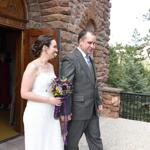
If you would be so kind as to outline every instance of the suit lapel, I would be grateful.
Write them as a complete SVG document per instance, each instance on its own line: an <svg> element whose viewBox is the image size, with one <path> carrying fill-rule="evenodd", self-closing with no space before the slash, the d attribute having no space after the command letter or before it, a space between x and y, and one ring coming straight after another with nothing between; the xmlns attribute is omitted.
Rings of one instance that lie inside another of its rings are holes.
<svg viewBox="0 0 150 150"><path fill-rule="evenodd" d="M92 59L91 58L92 68L93 66L93 71L94 81L96 81L96 68L94 63Z"/></svg>
<svg viewBox="0 0 150 150"><path fill-rule="evenodd" d="M75 55L76 55L78 60L76 61L79 61L80 64L85 73L91 82L92 81L93 81L92 79L93 79L92 75L93 76L90 70L89 69L89 68L83 57L81 53L77 48L75 51ZM93 69L94 73L95 71L93 63L93 60L92 62ZM95 83L95 78L94 76L94 81ZM94 75L95 76L95 72ZM92 82L92 83L93 83L93 82Z"/></svg>

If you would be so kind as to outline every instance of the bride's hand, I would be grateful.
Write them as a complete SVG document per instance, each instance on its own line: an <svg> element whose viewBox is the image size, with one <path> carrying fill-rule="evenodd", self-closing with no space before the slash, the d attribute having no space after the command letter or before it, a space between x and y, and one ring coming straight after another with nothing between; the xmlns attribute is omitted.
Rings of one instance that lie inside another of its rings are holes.
<svg viewBox="0 0 150 150"><path fill-rule="evenodd" d="M62 102L61 98L62 99L61 97L50 97L49 99L49 103L53 105L60 106L61 106Z"/></svg>

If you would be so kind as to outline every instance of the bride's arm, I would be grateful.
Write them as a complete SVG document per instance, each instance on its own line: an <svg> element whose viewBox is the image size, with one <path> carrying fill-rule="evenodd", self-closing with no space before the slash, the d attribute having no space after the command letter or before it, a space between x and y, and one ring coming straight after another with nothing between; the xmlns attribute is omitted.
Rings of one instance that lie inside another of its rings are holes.
<svg viewBox="0 0 150 150"><path fill-rule="evenodd" d="M28 99L32 101L40 102L45 103L49 103L55 105L60 105L61 103L61 102L60 98L51 97L41 96L36 94L32 92L32 88L37 74L38 70L37 66L32 63L29 63L23 75L21 86L21 97L24 99L28 100Z"/></svg>

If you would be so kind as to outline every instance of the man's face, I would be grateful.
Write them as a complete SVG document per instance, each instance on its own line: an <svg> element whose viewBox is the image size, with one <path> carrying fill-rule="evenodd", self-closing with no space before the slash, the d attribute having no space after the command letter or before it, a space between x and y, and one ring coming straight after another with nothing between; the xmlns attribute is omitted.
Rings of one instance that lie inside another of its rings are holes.
<svg viewBox="0 0 150 150"><path fill-rule="evenodd" d="M91 54L89 55L93 54L93 50L95 49L96 37L90 33L89 32L83 37L81 38L83 39L80 39L79 47L87 54Z"/></svg>

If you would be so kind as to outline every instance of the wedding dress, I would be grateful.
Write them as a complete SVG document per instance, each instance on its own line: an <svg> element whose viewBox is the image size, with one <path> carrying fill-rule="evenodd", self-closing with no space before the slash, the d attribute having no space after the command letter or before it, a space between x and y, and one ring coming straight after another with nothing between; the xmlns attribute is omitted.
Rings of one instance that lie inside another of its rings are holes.
<svg viewBox="0 0 150 150"><path fill-rule="evenodd" d="M23 119L24 123L25 139L25 150L63 150L64 148L63 139L62 139L60 123L58 119L54 119L54 105L27 100L27 105L25 109ZM48 96L52 96L54 95L47 90L50 84L50 83L55 77L55 76L52 64L49 71L51 72L40 72L35 79L32 91L37 94L39 95Z"/></svg>

